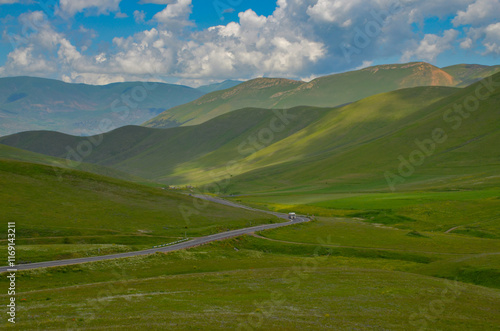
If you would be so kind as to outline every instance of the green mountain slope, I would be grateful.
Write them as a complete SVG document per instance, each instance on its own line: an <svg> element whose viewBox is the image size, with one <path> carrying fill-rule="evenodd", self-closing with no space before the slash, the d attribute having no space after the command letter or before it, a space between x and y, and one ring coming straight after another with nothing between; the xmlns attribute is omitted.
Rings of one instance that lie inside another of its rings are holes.
<svg viewBox="0 0 500 331"><path fill-rule="evenodd" d="M420 86L455 86L458 82L452 76L438 68L426 63L409 63L403 64L387 65L372 67L356 71L333 75L319 78L307 83L280 79L257 79L243 83L234 88L209 94L193 102L170 109L144 124L145 126L162 128L183 125L193 125L201 123L225 113L247 107L274 108L289 108L303 105L321 107L332 107L356 101L372 95L392 91L397 89Z"/></svg>
<svg viewBox="0 0 500 331"><path fill-rule="evenodd" d="M471 64L460 64L442 68L442 70L453 76L457 80L461 82L458 86L464 87L494 74L500 71L500 65L494 66L490 66Z"/></svg>
<svg viewBox="0 0 500 331"><path fill-rule="evenodd" d="M259 109L243 109L229 113L199 125L166 129L155 129L140 127L129 127L121 128L104 135L100 144L94 148L84 161L112 167L139 176L172 184L196 184L214 181L219 177L235 176L255 169L302 161L321 154L333 154L368 140L373 140L397 130L410 119L419 116L419 111L432 103L457 92L456 88L438 87L420 87L411 89L404 89L372 97L341 108L324 108L298 107L284 112ZM68 157L68 146L72 152L70 159L77 159L74 154L82 144L88 144L89 138L76 137L44 131L23 133L1 138L0 143L63 158ZM99 141L99 137L89 139Z"/></svg>
<svg viewBox="0 0 500 331"><path fill-rule="evenodd" d="M115 169L110 168L94 164L86 163L69 162L68 160L28 151L0 144L0 162L3 160L12 160L45 165L51 166L54 174L60 178L69 170L77 170L114 178L130 181L139 182L146 182L146 180Z"/></svg>
<svg viewBox="0 0 500 331"><path fill-rule="evenodd" d="M274 108L279 100L276 96L300 86L303 82L285 79L273 78L260 78L245 82L233 88L208 94L190 103L170 109L144 124L149 127L165 128L183 125L193 125L202 123L216 117L235 110L249 107L266 108Z"/></svg>
<svg viewBox="0 0 500 331"><path fill-rule="evenodd" d="M191 162L200 162L194 171L203 171L205 167L217 167L231 160L244 158L246 155L238 153L238 146L249 139L258 135L262 129L268 127L273 119L278 117L272 110L248 108L232 112L197 126L183 127L167 129L156 129L132 126L124 127L105 134L101 137L77 137L55 132L42 131L26 132L0 138L0 143L57 157L66 158L76 161L82 160L87 162L110 166L144 178L155 179L174 184L187 180L183 177L174 178L186 170L183 164ZM288 112L298 120L285 127L279 132L273 133L273 139L267 143L268 145L295 133L322 116L325 110L308 107L299 107ZM102 141L85 157L79 153L84 145L87 145L93 141ZM280 129L282 124L275 123ZM279 111L280 117L284 113Z"/></svg>
<svg viewBox="0 0 500 331"><path fill-rule="evenodd" d="M70 158L77 159L74 153L94 141L102 140L83 161L108 166L135 175L169 184L202 184L231 179L223 187L226 193L264 191L284 189L315 190L363 190L368 189L383 190L425 187L472 185L497 185L500 159L497 146L500 125L499 113L495 111L499 101L500 88L493 82L500 81L500 73L464 89L447 87L420 87L403 89L373 96L340 108L321 108L299 107L283 112L250 108L228 113L200 125L165 129L156 129L141 127L125 127L99 137L88 138L76 137L50 132L28 132L1 138L0 143L63 158L68 157L68 150L73 151ZM434 129L442 129L447 138L442 143ZM477 88L480 96L489 95L477 104L473 104ZM459 108L477 106L475 111ZM406 164L410 159L414 160L415 166ZM484 81L494 93L489 93ZM429 138L440 142L429 142Z"/></svg>
<svg viewBox="0 0 500 331"><path fill-rule="evenodd" d="M51 130L80 135L88 135L103 131L99 124L104 118L107 122L106 130L130 124L139 124L169 108L197 99L205 93L189 87L159 83L144 83L138 82L116 83L104 86L97 86L81 84L69 84L56 80L28 77L11 77L9 78L0 78L0 135L30 130Z"/></svg>
<svg viewBox="0 0 500 331"><path fill-rule="evenodd" d="M500 156L496 143L500 138L500 115L497 110L500 99L500 73L491 77L496 84L488 98L477 103L476 111L467 111L464 105L471 101L483 83L477 83L456 93L419 110L413 115L405 119L393 132L386 130L387 135L380 135L374 139L369 135L355 142L347 148L339 148L324 152L315 156L302 155L295 161L267 167L263 166L232 179L231 190L235 191L260 190L272 189L276 187L302 187L307 190L316 189L359 190L367 189L390 190L442 187L450 187L455 189L463 187L494 187L499 184ZM297 139L296 144L287 144L291 150L301 147L305 150L314 149L319 145L318 139ZM465 109L462 115L453 109ZM486 94L486 88L482 88L481 93ZM278 149L278 145L269 147ZM298 137L304 133L298 132ZM289 140L296 138L292 135Z"/></svg>
<svg viewBox="0 0 500 331"><path fill-rule="evenodd" d="M202 86L195 88L205 94L227 89L232 88L242 83L242 81L228 80L227 80L220 83L216 83Z"/></svg>

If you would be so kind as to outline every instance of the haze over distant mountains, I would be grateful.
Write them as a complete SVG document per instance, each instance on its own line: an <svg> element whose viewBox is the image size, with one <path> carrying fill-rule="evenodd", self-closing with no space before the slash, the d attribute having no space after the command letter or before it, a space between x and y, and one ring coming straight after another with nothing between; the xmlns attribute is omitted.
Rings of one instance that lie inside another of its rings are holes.
<svg viewBox="0 0 500 331"><path fill-rule="evenodd" d="M425 62L376 66L356 71L322 77L309 82L277 78L261 78L243 82L230 80L197 88L161 83L150 84L138 82L116 83L104 86L99 86L80 84L70 84L55 80L29 77L0 78L0 135L32 130L50 130L76 135L88 135L97 134L127 125L137 125L145 122L146 126L162 128L199 124L225 113L247 107L270 108L286 108L303 105L325 107L337 106L359 100L368 96L401 88L420 86L466 86L499 70L500 66L458 65L440 69Z"/></svg>

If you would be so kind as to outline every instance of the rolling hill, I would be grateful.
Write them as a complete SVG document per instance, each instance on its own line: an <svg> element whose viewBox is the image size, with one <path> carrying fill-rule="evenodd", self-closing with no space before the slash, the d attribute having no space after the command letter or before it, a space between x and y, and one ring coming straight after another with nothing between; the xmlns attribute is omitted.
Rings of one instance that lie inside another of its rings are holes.
<svg viewBox="0 0 500 331"><path fill-rule="evenodd" d="M395 131L411 118L420 116L419 111L432 103L457 92L460 89L443 87L421 87L410 89L404 89L372 97L341 108L325 108L297 107L284 112L249 108L231 112L199 125L166 129L156 129L130 126L118 129L99 137L88 138L43 131L22 133L0 138L0 143L61 158L77 159L75 152L90 141L103 141L82 160L111 167L138 176L171 184L205 183L214 180L210 172L227 174L227 163L238 162L240 170L231 169L231 176L261 168L298 161L307 160L314 156L325 154L334 154L367 140L376 139ZM288 123L268 137L265 135L274 119L280 118L275 114L288 114Z"/></svg>
<svg viewBox="0 0 500 331"><path fill-rule="evenodd" d="M66 158L71 150L70 158L76 159L74 152L94 141L102 141L90 151L82 161L106 166L138 176L168 184L201 184L230 179L230 185L224 185L225 193L266 191L286 188L356 190L369 189L390 190L386 172L390 172L396 180L398 189L421 185L434 186L458 185L465 183L469 186L486 179L492 185L498 181L499 156L495 143L498 139L500 119L496 109L500 92L500 87L492 87L492 95L477 104L477 111L466 113L452 113L456 105L463 105L484 82L478 82L464 89L447 87L414 87L376 95L342 107L330 108L297 107L280 113L272 110L249 108L231 112L199 125L164 129L137 127L124 127L95 138L76 137L53 132L27 132L1 138L0 143L52 156ZM445 130L446 140L435 147L423 160L408 176L400 176L401 158L407 160L418 147L416 140L428 142L436 127ZM500 73L490 78L500 82ZM286 125L278 125L281 118Z"/></svg>
<svg viewBox="0 0 500 331"><path fill-rule="evenodd" d="M61 179L65 172L73 170L77 170L128 181L147 183L147 180L129 174L118 170L94 164L79 162L69 162L68 160L28 151L0 144L0 162L6 160L12 160L36 164L46 165L51 167L54 175Z"/></svg>
<svg viewBox="0 0 500 331"><path fill-rule="evenodd" d="M161 128L199 124L228 112L247 107L272 108L290 108L303 105L319 107L333 107L356 101L377 94L392 91L397 89L421 86L454 86L461 82L444 71L427 63L412 63L376 66L356 71L322 77L306 83L301 81L267 78L255 79L241 84L231 89L208 94L193 102L170 109L157 116L144 124L145 126Z"/></svg>
<svg viewBox="0 0 500 331"><path fill-rule="evenodd" d="M195 88L205 94L227 89L232 88L242 83L242 81L228 80L222 82L201 86L197 88Z"/></svg>
<svg viewBox="0 0 500 331"><path fill-rule="evenodd" d="M139 124L172 107L193 101L205 93L190 87L159 83L144 83L138 82L116 83L104 86L99 86L80 84L70 84L55 80L30 77L11 77L9 78L0 78L0 135L4 135L29 130L53 130L78 135L89 135L103 132L116 127L133 124ZM101 120L106 120L106 130L102 130Z"/></svg>
<svg viewBox="0 0 500 331"><path fill-rule="evenodd" d="M461 82L457 86L463 87L467 86L475 82L485 78L494 74L500 71L500 65L492 66L481 65L471 64L459 64L451 66L442 68L442 70L453 76L457 80Z"/></svg>
<svg viewBox="0 0 500 331"><path fill-rule="evenodd" d="M170 243L187 235L193 237L225 231L228 229L245 227L249 224L261 224L273 221L274 217L265 214L208 202L196 210L193 197L152 187L77 170L67 169L61 173L55 173L53 167L45 165L6 159L0 159L0 208L6 222L15 221L19 244L16 262L38 261L108 254L132 250L150 248L154 245ZM0 241L7 238L7 234L0 236Z"/></svg>

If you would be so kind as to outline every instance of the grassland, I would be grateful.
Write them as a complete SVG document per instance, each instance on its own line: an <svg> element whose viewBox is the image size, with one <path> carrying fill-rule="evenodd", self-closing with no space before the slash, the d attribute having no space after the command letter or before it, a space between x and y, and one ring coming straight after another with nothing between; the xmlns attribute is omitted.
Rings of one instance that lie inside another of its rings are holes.
<svg viewBox="0 0 500 331"><path fill-rule="evenodd" d="M93 255L146 248L175 241L185 236L194 237L242 227L276 221L276 218L268 215L211 204L202 205L196 204L192 198L179 194L170 193L157 187L150 187L79 171L66 169L62 173L56 173L53 167L10 160L0 160L0 206L5 222L16 222L17 234L22 245L19 250L18 261L29 262ZM6 242L4 233L1 242ZM6 257L7 252L3 251L2 256ZM193 214L184 218L192 210Z"/></svg>
<svg viewBox="0 0 500 331"><path fill-rule="evenodd" d="M415 273L420 269L430 266L441 254L371 253L359 249L341 250L325 246L318 250L319 244L309 245L286 244L252 237L242 237L184 251L73 266L18 272L18 327L32 329L86 328L117 330L129 330L148 327L154 329L174 328L184 330L202 329L207 330L225 329L322 330L326 329L345 330L397 329L416 330L422 327L445 330L494 329L498 324L500 292L496 289L436 278ZM2 277L0 284L7 284Z"/></svg>

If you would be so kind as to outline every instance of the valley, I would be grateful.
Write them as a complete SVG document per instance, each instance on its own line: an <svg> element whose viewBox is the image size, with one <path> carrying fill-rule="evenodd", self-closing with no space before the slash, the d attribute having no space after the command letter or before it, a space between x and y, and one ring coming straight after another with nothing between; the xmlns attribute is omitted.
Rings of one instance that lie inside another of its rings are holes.
<svg viewBox="0 0 500 331"><path fill-rule="evenodd" d="M172 127L137 126L124 126L102 134L84 137L51 131L28 131L0 137L0 208L8 221L16 223L18 326L25 329L179 329L368 330L375 329L414 330L493 330L500 322L500 177L499 132L500 73L487 76L486 68L462 66L432 70L433 76L411 74L412 83L400 72L416 66L388 66L383 70L395 70L390 80L399 84L384 91L363 90L362 94L334 102L320 100L313 87L296 100L319 102L305 105L292 100L301 89L297 81L283 80L251 81L205 95L215 98L207 108L183 104L198 113L178 110L185 117ZM223 93L230 93L242 108L211 108ZM353 81L365 80L355 75L377 74L373 68L355 73ZM284 221L288 212L298 213L299 222ZM45 262L52 266L27 270L31 263ZM282 106L268 103L278 92ZM7 287L8 279L2 276L0 283ZM318 78L332 82L341 77ZM253 102L250 96L262 99L262 103ZM5 234L0 242L8 243Z"/></svg>

